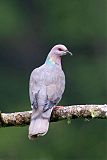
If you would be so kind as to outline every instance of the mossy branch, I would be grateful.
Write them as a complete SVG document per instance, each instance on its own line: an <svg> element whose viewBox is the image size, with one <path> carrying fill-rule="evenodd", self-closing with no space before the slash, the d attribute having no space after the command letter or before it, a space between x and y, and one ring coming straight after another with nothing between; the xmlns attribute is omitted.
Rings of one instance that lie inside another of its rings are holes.
<svg viewBox="0 0 107 160"><path fill-rule="evenodd" d="M51 122L55 122L60 120L67 119L84 118L92 119L96 118L103 119L107 119L107 105L105 104L103 105L79 105L65 106L67 107L62 106L58 106L53 109L52 115L50 120ZM30 119L32 111L26 111L22 112L8 113L0 113L0 127L17 126L24 126L29 124L30 123Z"/></svg>

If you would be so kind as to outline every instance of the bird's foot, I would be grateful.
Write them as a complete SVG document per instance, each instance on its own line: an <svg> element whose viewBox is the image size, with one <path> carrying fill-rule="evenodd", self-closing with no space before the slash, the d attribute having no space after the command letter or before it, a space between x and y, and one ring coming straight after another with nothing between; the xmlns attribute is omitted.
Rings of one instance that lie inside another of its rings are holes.
<svg viewBox="0 0 107 160"><path fill-rule="evenodd" d="M53 108L54 110L64 108L64 106L56 106Z"/></svg>

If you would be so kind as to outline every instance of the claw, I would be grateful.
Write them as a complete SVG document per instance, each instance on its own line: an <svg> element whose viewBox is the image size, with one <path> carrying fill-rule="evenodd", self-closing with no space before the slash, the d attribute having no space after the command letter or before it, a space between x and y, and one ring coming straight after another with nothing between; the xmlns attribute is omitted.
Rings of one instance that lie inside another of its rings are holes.
<svg viewBox="0 0 107 160"><path fill-rule="evenodd" d="M64 106L56 106L53 108L54 110L64 108Z"/></svg>

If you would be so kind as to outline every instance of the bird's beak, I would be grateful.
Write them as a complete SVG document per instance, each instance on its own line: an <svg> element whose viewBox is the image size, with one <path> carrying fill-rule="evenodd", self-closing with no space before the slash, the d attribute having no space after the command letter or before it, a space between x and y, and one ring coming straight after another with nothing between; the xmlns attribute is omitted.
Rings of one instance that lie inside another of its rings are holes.
<svg viewBox="0 0 107 160"><path fill-rule="evenodd" d="M72 57L73 54L69 51L67 49L66 54L70 54Z"/></svg>

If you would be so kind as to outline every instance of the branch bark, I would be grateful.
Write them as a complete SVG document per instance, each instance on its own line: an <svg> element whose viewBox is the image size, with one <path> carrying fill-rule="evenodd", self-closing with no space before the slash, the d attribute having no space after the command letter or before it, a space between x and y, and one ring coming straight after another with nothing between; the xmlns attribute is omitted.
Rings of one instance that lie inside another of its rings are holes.
<svg viewBox="0 0 107 160"><path fill-rule="evenodd" d="M58 106L54 108L52 113L50 121L53 122L59 121L65 119L69 119L67 120L78 118L85 118L92 119L94 118L107 119L107 104L103 104L105 105L79 105L65 106L67 107L62 106ZM24 126L29 124L30 123L30 119L32 111L25 111L23 112L7 113L0 113L0 127L19 126Z"/></svg>

